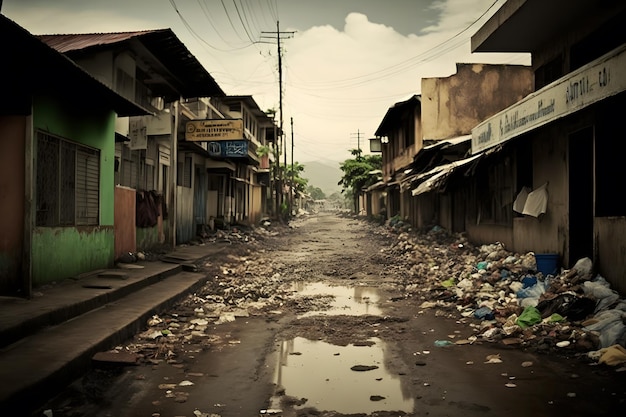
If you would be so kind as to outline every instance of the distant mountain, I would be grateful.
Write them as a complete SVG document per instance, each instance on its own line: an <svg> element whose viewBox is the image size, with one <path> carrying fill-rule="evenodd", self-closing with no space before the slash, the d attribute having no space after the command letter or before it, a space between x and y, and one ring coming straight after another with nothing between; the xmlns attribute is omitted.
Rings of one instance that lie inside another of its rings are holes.
<svg viewBox="0 0 626 417"><path fill-rule="evenodd" d="M339 162L333 165L332 163L310 162L301 162L304 167L304 171L301 176L306 179L308 179L308 185L319 188L328 196L335 192L341 192L341 186L337 185L343 175L343 171L339 167Z"/></svg>

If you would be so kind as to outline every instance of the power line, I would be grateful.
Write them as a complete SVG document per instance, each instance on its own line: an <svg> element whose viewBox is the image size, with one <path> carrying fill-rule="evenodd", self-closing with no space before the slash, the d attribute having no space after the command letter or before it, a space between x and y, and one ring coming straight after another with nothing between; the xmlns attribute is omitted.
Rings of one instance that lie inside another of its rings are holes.
<svg viewBox="0 0 626 417"><path fill-rule="evenodd" d="M470 29L485 16L489 13L500 0L495 0L487 10L466 27L453 36L421 53L415 56L388 67L362 75L328 82L320 83L312 82L310 83L315 89L324 88L332 89L354 87L376 80L382 80L388 77L408 70L429 61L436 59L461 46L468 40L465 38L461 39L457 42L451 45L446 45L452 42ZM379 73L383 75L377 77ZM320 88L319 85L325 85Z"/></svg>

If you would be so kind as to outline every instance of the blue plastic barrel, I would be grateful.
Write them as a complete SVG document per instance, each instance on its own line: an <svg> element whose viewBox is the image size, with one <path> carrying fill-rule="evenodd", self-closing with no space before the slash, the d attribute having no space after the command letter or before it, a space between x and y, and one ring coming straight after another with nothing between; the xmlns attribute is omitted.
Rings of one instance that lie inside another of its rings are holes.
<svg viewBox="0 0 626 417"><path fill-rule="evenodd" d="M551 275L557 275L559 264L559 254L535 254L536 263L537 267L537 271L542 273L544 276Z"/></svg>

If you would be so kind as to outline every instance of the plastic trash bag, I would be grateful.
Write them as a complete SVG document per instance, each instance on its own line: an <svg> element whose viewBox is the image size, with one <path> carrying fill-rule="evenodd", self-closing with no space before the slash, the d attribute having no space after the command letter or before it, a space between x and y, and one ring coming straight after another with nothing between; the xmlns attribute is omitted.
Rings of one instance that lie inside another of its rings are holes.
<svg viewBox="0 0 626 417"><path fill-rule="evenodd" d="M592 281L585 281L583 289L586 296L590 296L598 300L595 312L599 312L607 308L619 299L619 294L610 288L610 285L603 277L599 276Z"/></svg>
<svg viewBox="0 0 626 417"><path fill-rule="evenodd" d="M540 311L543 318L548 317L555 313L556 313L572 321L578 321L583 319L592 314L596 307L596 301L585 297L579 297L574 294L568 293L563 293L551 299L539 302L536 307Z"/></svg>
<svg viewBox="0 0 626 417"><path fill-rule="evenodd" d="M492 320L496 317L495 316L493 312L490 308L486 307L482 307L474 311L474 317L478 319L488 320Z"/></svg>
<svg viewBox="0 0 626 417"><path fill-rule="evenodd" d="M530 306L525 308L516 321L516 324L523 329L534 325L542 321L541 313L537 308Z"/></svg>
<svg viewBox="0 0 626 417"><path fill-rule="evenodd" d="M578 260L572 269L576 270L578 275L582 277L586 277L590 278L592 274L593 263L591 259L587 257L586 258L582 258Z"/></svg>
<svg viewBox="0 0 626 417"><path fill-rule="evenodd" d="M538 280L536 284L526 288L523 288L516 293L516 296L521 299L526 298L539 298L545 291L545 283Z"/></svg>
<svg viewBox="0 0 626 417"><path fill-rule="evenodd" d="M607 347L613 345L617 340L621 338L626 330L626 325L622 322L626 316L625 311L613 309L614 310L606 310L595 315L594 319L598 321L583 328L586 331L595 331L600 333L599 339L600 341L600 347Z"/></svg>

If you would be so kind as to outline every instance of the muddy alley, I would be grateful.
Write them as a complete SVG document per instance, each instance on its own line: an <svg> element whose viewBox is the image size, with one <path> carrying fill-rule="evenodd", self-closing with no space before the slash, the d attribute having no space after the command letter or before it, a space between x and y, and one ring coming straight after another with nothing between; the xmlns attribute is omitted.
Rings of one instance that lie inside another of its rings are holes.
<svg viewBox="0 0 626 417"><path fill-rule="evenodd" d="M174 308L153 317L135 337L113 350L140 357L136 365L109 364L95 367L45 407L56 416L84 416L221 417L274 415L286 417L323 416L589 416L622 415L625 409L626 373L593 360L578 346L556 347L558 336L578 331L576 325L566 322L537 324L510 334L485 330L494 328L495 318L464 314L479 307L466 292L461 297L441 283L453 278L456 283L476 272L481 252L457 236L431 235L419 240L423 246L402 244L402 233L358 218L327 212L294 220L289 227L278 227L256 234L254 242L230 242L219 255L197 266L210 277L209 283Z"/></svg>

